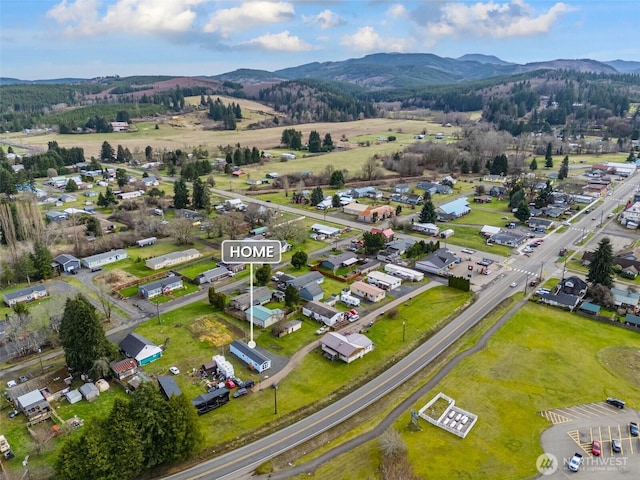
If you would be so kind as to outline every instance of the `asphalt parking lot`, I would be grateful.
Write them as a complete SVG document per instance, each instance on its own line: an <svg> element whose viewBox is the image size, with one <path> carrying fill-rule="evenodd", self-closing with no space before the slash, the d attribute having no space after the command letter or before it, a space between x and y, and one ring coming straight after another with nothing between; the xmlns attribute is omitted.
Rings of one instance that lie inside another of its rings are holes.
<svg viewBox="0 0 640 480"><path fill-rule="evenodd" d="M640 412L627 408L620 410L604 402L599 402L590 404L578 405L539 413L551 421L554 425L542 434L541 439L543 450L557 460L556 467L537 466L544 478L572 478L577 474L582 479L604 480L613 479L625 475L629 478L640 478L640 437L632 437L629 432L629 421L640 422ZM575 452L583 455L583 462L578 473L570 472L566 466ZM593 439L599 441L601 446L601 455L597 456L592 455L591 448ZM612 439L619 439L621 444L621 452L617 453L612 451Z"/></svg>

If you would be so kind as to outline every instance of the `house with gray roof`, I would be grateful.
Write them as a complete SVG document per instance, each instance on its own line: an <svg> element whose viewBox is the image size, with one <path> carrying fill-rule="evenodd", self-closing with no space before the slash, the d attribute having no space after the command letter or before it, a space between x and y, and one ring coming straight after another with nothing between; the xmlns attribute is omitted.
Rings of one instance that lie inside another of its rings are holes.
<svg viewBox="0 0 640 480"><path fill-rule="evenodd" d="M47 296L48 292L44 285L36 285L25 288L4 294L3 298L4 302L7 306L11 307L19 303L34 301Z"/></svg>
<svg viewBox="0 0 640 480"><path fill-rule="evenodd" d="M254 287L253 294L253 301L254 305L264 305L270 302L273 294L272 290L265 286L258 287ZM245 311L251 306L251 295L250 292L240 294L230 299L230 306L236 310Z"/></svg>
<svg viewBox="0 0 640 480"><path fill-rule="evenodd" d="M299 290L299 295L301 299L308 301L321 301L324 296L324 291L320 285L314 282L310 282Z"/></svg>
<svg viewBox="0 0 640 480"><path fill-rule="evenodd" d="M140 367L141 366L156 360L162 356L162 349L152 342L141 335L136 333L129 333L119 344L120 349L127 357L135 359Z"/></svg>
<svg viewBox="0 0 640 480"><path fill-rule="evenodd" d="M16 405L27 417L30 421L35 419L44 415L48 415L51 410L50 405L40 390L34 390L32 391L20 396L16 400Z"/></svg>
<svg viewBox="0 0 640 480"><path fill-rule="evenodd" d="M45 212L45 219L50 222L59 221L63 221L68 219L68 215L65 213L53 210L52 210Z"/></svg>
<svg viewBox="0 0 640 480"><path fill-rule="evenodd" d="M527 233L520 231L516 230L504 231L500 231L490 236L487 240L487 244L491 244L502 245L512 247L516 247L527 241L528 237Z"/></svg>
<svg viewBox="0 0 640 480"><path fill-rule="evenodd" d="M533 217L527 221L528 226L532 228L541 228L545 230L547 230L553 227L554 223L552 220L545 219Z"/></svg>
<svg viewBox="0 0 640 480"><path fill-rule="evenodd" d="M146 260L145 265L152 270L157 270L170 267L182 263L201 257L203 255L196 249L188 249L183 251L173 252Z"/></svg>
<svg viewBox="0 0 640 480"><path fill-rule="evenodd" d="M302 308L302 314L307 317L322 323L328 326L332 326L336 323L344 319L344 313L328 305L309 300Z"/></svg>
<svg viewBox="0 0 640 480"><path fill-rule="evenodd" d="M351 252L347 252L337 255L331 255L327 258L320 261L321 265L322 266L331 270L335 273L338 268L350 266L357 263L358 259L357 255Z"/></svg>
<svg viewBox="0 0 640 480"><path fill-rule="evenodd" d="M635 292L616 288L611 288L611 292L614 298L614 304L618 307L629 309L634 311L637 309L640 298L640 293Z"/></svg>
<svg viewBox="0 0 640 480"><path fill-rule="evenodd" d="M271 368L271 360L267 357L255 349L251 349L247 344L239 340L234 340L230 345L230 352L248 365L255 371L259 373Z"/></svg>
<svg viewBox="0 0 640 480"><path fill-rule="evenodd" d="M115 250L109 251L83 258L81 261L82 264L85 268L92 269L100 268L106 265L128 258L127 250L121 249L117 249Z"/></svg>
<svg viewBox="0 0 640 480"><path fill-rule="evenodd" d="M568 309L569 311L573 311L577 306L580 301L580 297L576 295L572 295L563 293L554 294L550 293L541 295L541 300L542 302L550 305Z"/></svg>
<svg viewBox="0 0 640 480"><path fill-rule="evenodd" d="M197 284L212 283L219 281L230 276L231 272L225 267L220 266L213 269L208 270L196 276L195 280Z"/></svg>
<svg viewBox="0 0 640 480"><path fill-rule="evenodd" d="M285 288L290 285L292 285L299 290L311 283L316 283L319 285L324 282L324 276L320 272L316 271L312 271L298 277L290 277L284 280L283 281Z"/></svg>
<svg viewBox="0 0 640 480"><path fill-rule="evenodd" d="M355 360L362 357L373 350L373 343L369 338L362 334L358 333L347 334L343 335L337 332L329 332L324 335L320 341L321 348L325 356L333 360L339 359L347 363L350 363Z"/></svg>
<svg viewBox="0 0 640 480"><path fill-rule="evenodd" d="M80 270L81 263L79 259L72 255L68 254L63 254L56 256L53 260L52 266L55 268L59 268L62 272L69 273Z"/></svg>
<svg viewBox="0 0 640 480"><path fill-rule="evenodd" d="M166 295L171 293L172 291L183 288L183 281L181 277L177 276L171 276L173 277L168 277L145 284L138 287L138 297L149 299L161 295Z"/></svg>
<svg viewBox="0 0 640 480"><path fill-rule="evenodd" d="M414 268L417 270L438 275L443 275L455 264L456 258L452 253L445 248L441 248L425 258L416 262Z"/></svg>

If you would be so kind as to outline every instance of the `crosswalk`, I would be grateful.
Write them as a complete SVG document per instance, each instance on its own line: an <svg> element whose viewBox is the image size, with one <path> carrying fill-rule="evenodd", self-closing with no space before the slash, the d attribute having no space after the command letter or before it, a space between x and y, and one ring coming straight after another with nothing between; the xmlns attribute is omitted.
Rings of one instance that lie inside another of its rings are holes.
<svg viewBox="0 0 640 480"><path fill-rule="evenodd" d="M512 267L512 271L523 273L530 276L534 276L539 274L539 272L533 272L519 268L516 268Z"/></svg>

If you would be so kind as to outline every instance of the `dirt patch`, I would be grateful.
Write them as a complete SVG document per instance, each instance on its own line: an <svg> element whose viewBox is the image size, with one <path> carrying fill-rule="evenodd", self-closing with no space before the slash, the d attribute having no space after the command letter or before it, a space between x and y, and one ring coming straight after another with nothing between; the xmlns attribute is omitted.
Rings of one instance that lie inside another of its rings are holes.
<svg viewBox="0 0 640 480"><path fill-rule="evenodd" d="M222 346L231 343L234 338L231 331L226 324L215 318L207 317L200 317L189 326L189 329L192 335L200 341L206 343L211 346L216 347Z"/></svg>
<svg viewBox="0 0 640 480"><path fill-rule="evenodd" d="M136 277L125 271L116 269L99 275L98 279L102 282L111 287L138 280Z"/></svg>

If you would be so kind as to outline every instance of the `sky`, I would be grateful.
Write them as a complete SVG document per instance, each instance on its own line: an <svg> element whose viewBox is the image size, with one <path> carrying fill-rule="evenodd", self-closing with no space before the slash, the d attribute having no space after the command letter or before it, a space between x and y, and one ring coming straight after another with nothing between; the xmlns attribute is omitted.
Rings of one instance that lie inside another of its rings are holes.
<svg viewBox="0 0 640 480"><path fill-rule="evenodd" d="M426 53L453 58L474 53L497 56L503 60L520 64L562 58L589 58L602 61L618 59L640 61L638 26L640 7L637 0L568 0L561 2L541 0L434 0L418 1L338 0L0 0L0 76L30 80L72 77L87 78L111 75L159 75L184 76L215 75L243 68L261 69L271 71L313 62L339 61L381 52Z"/></svg>

